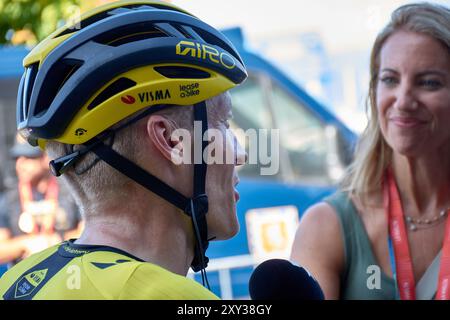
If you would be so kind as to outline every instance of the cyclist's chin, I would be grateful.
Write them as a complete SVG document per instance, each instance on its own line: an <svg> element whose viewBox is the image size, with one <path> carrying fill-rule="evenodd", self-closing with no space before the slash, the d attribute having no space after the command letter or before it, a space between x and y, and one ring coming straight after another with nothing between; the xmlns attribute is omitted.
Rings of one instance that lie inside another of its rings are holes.
<svg viewBox="0 0 450 320"><path fill-rule="evenodd" d="M236 223L230 224L226 226L224 225L221 226L221 230L219 230L211 235L210 238L213 237L215 238L212 240L226 240L231 238L235 236L239 231L240 227L238 222L236 220Z"/></svg>
<svg viewBox="0 0 450 320"><path fill-rule="evenodd" d="M236 208L233 199L228 206L213 206L214 209L218 209L208 213L208 215L211 214L208 218L209 226L209 237L215 237L215 240L225 240L231 238L236 235L239 231L239 224L236 213Z"/></svg>

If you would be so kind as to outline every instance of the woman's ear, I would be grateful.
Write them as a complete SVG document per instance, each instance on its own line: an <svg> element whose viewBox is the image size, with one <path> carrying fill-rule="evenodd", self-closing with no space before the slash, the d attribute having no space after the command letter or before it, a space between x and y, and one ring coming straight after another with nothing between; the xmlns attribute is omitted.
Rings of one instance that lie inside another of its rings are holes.
<svg viewBox="0 0 450 320"><path fill-rule="evenodd" d="M183 146L180 140L177 135L173 135L173 132L177 129L174 122L161 115L151 115L147 121L147 133L154 146L156 147L165 158L171 161L176 164L180 164L183 154Z"/></svg>

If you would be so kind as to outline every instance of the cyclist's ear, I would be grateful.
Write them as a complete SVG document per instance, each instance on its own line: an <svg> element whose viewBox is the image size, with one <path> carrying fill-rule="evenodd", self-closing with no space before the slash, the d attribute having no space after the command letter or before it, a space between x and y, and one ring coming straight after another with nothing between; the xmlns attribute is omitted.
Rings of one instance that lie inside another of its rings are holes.
<svg viewBox="0 0 450 320"><path fill-rule="evenodd" d="M158 150L163 157L177 164L182 163L186 149L183 145L182 141L186 139L190 139L190 135L188 131L184 129L177 129L173 121L164 116L158 115L153 115L148 118L146 126L147 139L152 143L155 149Z"/></svg>

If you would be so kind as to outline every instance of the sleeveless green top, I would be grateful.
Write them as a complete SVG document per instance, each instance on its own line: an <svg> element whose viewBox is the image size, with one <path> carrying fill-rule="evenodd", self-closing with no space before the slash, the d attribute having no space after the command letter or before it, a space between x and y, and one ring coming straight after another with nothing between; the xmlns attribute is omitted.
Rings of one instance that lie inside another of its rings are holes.
<svg viewBox="0 0 450 320"><path fill-rule="evenodd" d="M353 203L349 198L347 193L339 191L334 194L324 199L324 201L333 207L337 213L340 224L344 242L345 260L345 267L344 271L341 275L340 299L347 300L396 300L396 294L395 281L384 273L378 265L374 255L370 241L362 221Z"/></svg>

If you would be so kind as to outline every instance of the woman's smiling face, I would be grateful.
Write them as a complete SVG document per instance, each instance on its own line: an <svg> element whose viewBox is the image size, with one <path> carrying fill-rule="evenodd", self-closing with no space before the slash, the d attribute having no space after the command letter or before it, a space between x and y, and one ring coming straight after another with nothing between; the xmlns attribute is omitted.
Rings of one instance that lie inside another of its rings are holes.
<svg viewBox="0 0 450 320"><path fill-rule="evenodd" d="M406 31L397 31L387 39L380 51L378 77L376 89L376 99L381 131L386 141L394 151L406 156L417 157L429 152L436 152L450 140L450 53L444 45L430 36L418 33Z"/></svg>

